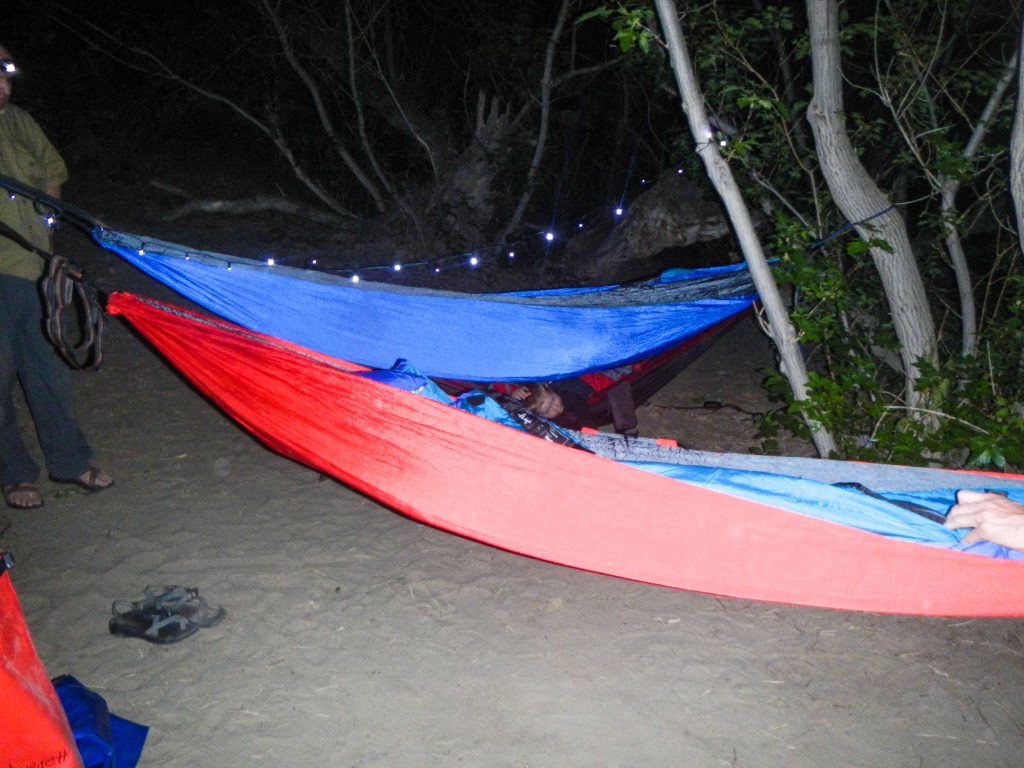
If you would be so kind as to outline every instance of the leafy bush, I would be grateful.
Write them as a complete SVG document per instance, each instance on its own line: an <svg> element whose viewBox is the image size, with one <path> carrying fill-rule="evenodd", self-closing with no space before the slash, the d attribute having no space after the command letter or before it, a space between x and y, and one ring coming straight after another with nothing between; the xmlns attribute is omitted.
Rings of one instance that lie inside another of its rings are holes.
<svg viewBox="0 0 1024 768"><path fill-rule="evenodd" d="M810 371L810 399L796 404L784 376L771 371L763 384L784 405L766 416L762 428L766 449L771 451L778 429L808 436L801 410L833 432L839 446L839 458L918 465L929 463L1015 472L1024 469L1024 276L1016 272L995 277L1004 299L985 325L979 354L966 356L946 351L939 364L919 363L921 403L914 409L907 408L901 394L902 375L882 362L897 349L888 324L878 321L879 295L872 281L873 269L852 259L840 259L823 250L793 252L784 258L778 270L779 282L791 286L797 299L791 315L804 348ZM855 256L861 244L846 249Z"/></svg>

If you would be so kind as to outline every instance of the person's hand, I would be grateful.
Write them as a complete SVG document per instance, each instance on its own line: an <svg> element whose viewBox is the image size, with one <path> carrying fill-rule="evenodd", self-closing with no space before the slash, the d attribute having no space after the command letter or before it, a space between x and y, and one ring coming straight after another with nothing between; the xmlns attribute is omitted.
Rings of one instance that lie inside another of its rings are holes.
<svg viewBox="0 0 1024 768"><path fill-rule="evenodd" d="M947 528L956 529L969 528L973 529L961 541L966 544L987 540L1000 545L1024 551L1024 505L1010 500L1001 494L960 489L957 493L957 504L951 507L945 522Z"/></svg>
<svg viewBox="0 0 1024 768"><path fill-rule="evenodd" d="M518 401L524 401L531 395L532 391L529 387L524 385L517 388L511 392L510 397Z"/></svg>

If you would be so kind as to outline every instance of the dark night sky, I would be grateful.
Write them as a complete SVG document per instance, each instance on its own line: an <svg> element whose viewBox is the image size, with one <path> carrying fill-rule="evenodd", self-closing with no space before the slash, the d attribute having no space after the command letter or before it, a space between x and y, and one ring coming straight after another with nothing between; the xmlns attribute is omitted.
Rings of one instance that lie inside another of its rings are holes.
<svg viewBox="0 0 1024 768"><path fill-rule="evenodd" d="M262 82L275 76L240 48L242 41L255 36L254 17L245 0L221 2L129 3L106 0L62 4L45 0L8 0L8 25L0 40L11 50L23 73L16 83L14 101L33 112L71 162L82 145L109 147L114 154L126 144L174 142L187 135L190 140L219 141L229 136L233 152L273 153L265 139L224 109L167 82L131 70L91 47L81 36L99 40L100 35L73 17L78 13L97 23L104 32L194 65L197 78L207 77L217 67L228 74L208 78L204 83L247 98L253 110L262 109ZM508 17L483 18L493 26L488 30L463 23L458 13L441 13L437 9L459 7L459 2L428 1L400 5L406 23L403 52L414 65L405 67L418 80L408 87L431 94L440 113L458 121L471 117L477 89L492 85L488 77L506 78L492 86L523 102L525 90L536 91L537 70L517 75L518 67L540 67L544 43L559 5L551 0L496 4ZM598 82L599 94L611 91L614 107L587 118L584 109L573 106L574 121L552 138L547 157L555 174L583 161L578 149L595 140L606 141L624 91L619 84L605 89ZM601 152L600 178L582 183L587 189L622 186L637 139L620 148ZM472 72L457 58L479 45L486 32L500 37L507 30L509 49L490 63L482 56L472 61ZM588 48L601 58L613 55L606 27L594 25L577 34L577 51ZM311 109L300 85L293 84L282 89L296 115ZM515 23L535 33L534 48L516 41ZM649 115L635 111L636 128L647 132ZM340 3L320 3L336 12ZM497 74L480 74L489 65ZM486 4L467 0L467 8ZM459 141L467 141L465 127Z"/></svg>

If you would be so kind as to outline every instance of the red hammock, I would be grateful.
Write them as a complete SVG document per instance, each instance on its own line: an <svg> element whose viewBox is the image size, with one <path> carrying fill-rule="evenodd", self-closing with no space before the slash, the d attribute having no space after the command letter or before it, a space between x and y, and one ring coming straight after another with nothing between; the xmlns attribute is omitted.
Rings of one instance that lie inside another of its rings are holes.
<svg viewBox="0 0 1024 768"><path fill-rule="evenodd" d="M1024 562L999 560L887 538L652 474L582 451L560 446L352 373L354 366L224 322L123 293L111 295L108 310L123 315L206 395L273 450L329 474L401 512L433 526L518 553L574 567L660 585L731 596L815 606L907 614L1024 616Z"/></svg>

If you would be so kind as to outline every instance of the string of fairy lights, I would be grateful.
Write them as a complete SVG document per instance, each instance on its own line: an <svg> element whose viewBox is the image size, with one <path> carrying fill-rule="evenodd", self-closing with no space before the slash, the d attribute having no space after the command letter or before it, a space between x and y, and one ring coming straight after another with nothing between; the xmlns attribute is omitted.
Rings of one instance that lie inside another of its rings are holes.
<svg viewBox="0 0 1024 768"><path fill-rule="evenodd" d="M616 204L599 208L556 224L557 214L553 214L550 226L522 237L516 241L484 245L456 253L410 261L389 260L352 267L329 266L316 257L269 256L257 259L226 256L206 251L192 250L167 243L136 238L132 245L139 256L145 256L148 246L163 252L173 251L187 260L194 256L223 262L229 270L233 263L264 264L269 267L284 265L334 274L358 283L364 278L380 281L399 274L426 270L436 276L454 269L473 270L490 265L508 265L514 263L521 249L536 254L538 245L542 254L595 225L613 223L625 216L627 210L625 200L633 175L638 153L634 151L622 185L623 191ZM7 189L12 200L20 193L32 200L48 227L55 227L61 218L68 218L79 225L100 226L90 216L56 200L35 198L27 190ZM697 145L697 152L712 144L726 146L728 133L716 125L710 125L704 142ZM641 178L639 184L642 189L649 184L649 179ZM678 167L674 172L681 175L685 172Z"/></svg>
<svg viewBox="0 0 1024 768"><path fill-rule="evenodd" d="M288 266L334 274L357 283L364 279L380 282L400 273L424 271L437 275L453 270L475 270L491 265L510 265L524 252L549 249L592 227L615 222L626 215L625 192L616 204L596 208L582 215L556 222L545 228L533 231L514 241L484 245L456 253L410 261L384 260L352 267L334 267L317 257L301 256L270 256L259 258L245 258L176 246L170 247L165 241L149 240L133 236L132 248L140 256L145 256L148 250L167 252L172 251L187 260L194 257L223 262L229 270L235 264L263 264L269 267ZM36 209L43 217L47 227L56 227L63 217L61 209L48 206L45 202L33 200ZM13 201L18 193L8 190L8 197ZM650 180L640 179L641 187L649 186Z"/></svg>
<svg viewBox="0 0 1024 768"><path fill-rule="evenodd" d="M489 264L512 264L524 248L540 247L547 250L594 226L621 219L627 212L625 201L626 195L624 191L615 205L595 208L584 214L556 223L510 242L483 245L465 251L413 261L384 261L353 267L327 267L320 264L316 258L306 258L301 266L345 277L356 283L363 279L419 270L423 270L436 275L453 269L474 270ZM264 261L271 266L288 263L289 259L269 258ZM639 181L641 188L650 185L650 180L642 177ZM685 173L681 168L675 171L679 174Z"/></svg>
<svg viewBox="0 0 1024 768"><path fill-rule="evenodd" d="M365 264L358 267L327 268L318 264L316 259L306 259L304 266L346 277L355 282L376 276L421 270L434 274L440 274L454 269L473 270L489 265L514 263L524 250L538 247L547 249L566 241L573 235L600 224L620 219L627 212L621 201L612 208L603 207L594 209L587 213L533 232L514 241L480 246L465 251L413 261L394 261ZM267 259L268 264L283 263L272 259Z"/></svg>
<svg viewBox="0 0 1024 768"><path fill-rule="evenodd" d="M187 249L160 241L158 249L162 252L173 251L187 260L194 256L221 261L230 270L234 263L263 264L269 267L284 265L334 274L358 283L365 278L379 281L385 276L425 269L436 275L455 269L474 270L489 264L514 263L520 248L537 246L547 249L559 242L564 242L592 226L621 219L627 212L624 192L617 204L593 209L587 213L534 232L513 242L486 245L456 253L413 261L394 261L366 264L356 267L332 267L322 264L317 257L301 257L302 265L294 264L300 257L276 256L259 259L233 257L205 251ZM46 226L51 228L57 226L62 217L62 206L55 199L51 205L26 194L42 217ZM852 229L892 210L895 206L891 205L860 221L847 223L812 244L807 250L815 250ZM729 143L721 131L714 133L708 131L706 144L698 145L698 152L708 144L716 143L724 147ZM137 238L134 247L139 256L145 256L148 244L145 239ZM81 212L68 206L75 213L68 218L77 219L80 225L83 219L92 220ZM642 178L638 182L642 188L649 185L650 179ZM8 190L9 200L15 200L19 192ZM677 168L674 173L684 175L684 169Z"/></svg>

